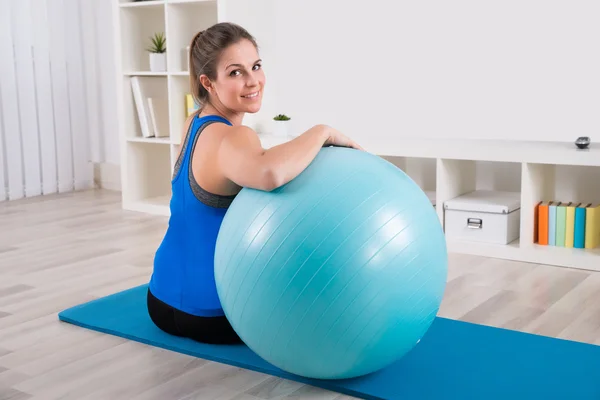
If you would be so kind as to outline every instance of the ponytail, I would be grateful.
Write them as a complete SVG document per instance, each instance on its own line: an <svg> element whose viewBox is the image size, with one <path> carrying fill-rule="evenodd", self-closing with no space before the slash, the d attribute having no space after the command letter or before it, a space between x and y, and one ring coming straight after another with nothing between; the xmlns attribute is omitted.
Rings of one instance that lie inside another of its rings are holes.
<svg viewBox="0 0 600 400"><path fill-rule="evenodd" d="M198 106L198 110L195 111L196 115L201 111L203 104L201 103L200 94L203 88L199 80L199 74L195 67L194 59L193 57L194 53L198 51L195 46L198 46L198 38L206 31L201 31L195 34L191 42L188 54L188 65L190 84L191 94L194 101Z"/></svg>

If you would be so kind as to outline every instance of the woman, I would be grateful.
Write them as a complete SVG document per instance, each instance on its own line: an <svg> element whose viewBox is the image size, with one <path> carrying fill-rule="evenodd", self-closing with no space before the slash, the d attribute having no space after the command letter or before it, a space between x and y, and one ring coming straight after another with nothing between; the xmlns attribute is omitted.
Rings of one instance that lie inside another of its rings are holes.
<svg viewBox="0 0 600 400"><path fill-rule="evenodd" d="M186 135L175 168L172 184L171 213L168 230L155 256L153 272L148 291L148 311L153 322L165 332L207 343L238 343L240 339L227 321L219 302L214 279L214 250L220 225L228 207L242 187L270 191L292 180L306 168L316 156L322 146L341 146L361 149L358 145L334 129L324 125L315 126L293 140L267 150L263 149L256 133L241 123L245 113L254 113L260 110L265 81L255 39L240 26L229 23L219 23L197 34L192 41L190 49L190 81L193 96L201 109L185 122Z"/></svg>

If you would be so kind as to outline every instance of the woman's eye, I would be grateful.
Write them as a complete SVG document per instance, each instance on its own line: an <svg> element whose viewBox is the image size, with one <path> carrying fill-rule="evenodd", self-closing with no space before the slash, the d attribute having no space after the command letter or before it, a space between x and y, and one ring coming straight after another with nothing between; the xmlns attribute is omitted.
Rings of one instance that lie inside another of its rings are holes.
<svg viewBox="0 0 600 400"><path fill-rule="evenodd" d="M253 68L253 70L257 70L261 68L261 64L256 64Z"/></svg>
<svg viewBox="0 0 600 400"><path fill-rule="evenodd" d="M240 71L238 70L233 70L230 74L230 76L235 76L239 75Z"/></svg>

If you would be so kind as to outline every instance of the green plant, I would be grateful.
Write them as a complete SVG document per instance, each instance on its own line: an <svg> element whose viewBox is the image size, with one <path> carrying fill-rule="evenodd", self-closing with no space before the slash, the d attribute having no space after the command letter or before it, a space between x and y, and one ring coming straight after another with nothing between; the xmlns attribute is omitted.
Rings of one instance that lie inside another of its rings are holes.
<svg viewBox="0 0 600 400"><path fill-rule="evenodd" d="M166 39L164 33L160 32L154 35L154 36L150 38L152 45L151 47L146 50L152 53L165 53L166 51Z"/></svg>
<svg viewBox="0 0 600 400"><path fill-rule="evenodd" d="M287 121L291 119L291 118L284 114L279 114L272 118L276 121Z"/></svg>

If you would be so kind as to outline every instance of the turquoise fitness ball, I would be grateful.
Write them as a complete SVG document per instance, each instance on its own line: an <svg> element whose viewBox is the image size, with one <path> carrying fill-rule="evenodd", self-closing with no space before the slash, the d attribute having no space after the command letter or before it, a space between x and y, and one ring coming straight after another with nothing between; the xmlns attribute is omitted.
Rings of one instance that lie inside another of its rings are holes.
<svg viewBox="0 0 600 400"><path fill-rule="evenodd" d="M447 276L447 253L444 233L434 208L422 189L400 169L380 157L356 149L328 147L322 149L312 163L295 179L271 192L244 188L227 211L218 235L215 256L215 276L218 294L227 318L247 346L266 361L287 372L309 378L326 379L352 378L374 372L396 361L414 348L432 324L441 304Z"/></svg>

